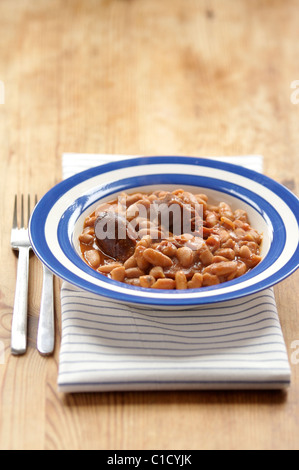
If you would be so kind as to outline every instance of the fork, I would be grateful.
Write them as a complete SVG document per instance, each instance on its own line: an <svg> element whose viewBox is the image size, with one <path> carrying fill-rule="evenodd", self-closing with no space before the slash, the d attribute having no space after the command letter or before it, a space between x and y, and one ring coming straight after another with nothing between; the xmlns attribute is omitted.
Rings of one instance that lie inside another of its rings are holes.
<svg viewBox="0 0 299 470"><path fill-rule="evenodd" d="M21 196L21 215L20 228L18 225L18 199L16 194L14 205L13 223L11 233L11 248L19 252L18 261L17 275L14 304L11 337L11 351L13 355L20 355L25 354L27 347L27 313L28 291L29 257L29 253L31 249L28 232L28 224L26 228L25 226L24 195ZM28 195L28 208L27 212L28 222L30 218L30 195Z"/></svg>

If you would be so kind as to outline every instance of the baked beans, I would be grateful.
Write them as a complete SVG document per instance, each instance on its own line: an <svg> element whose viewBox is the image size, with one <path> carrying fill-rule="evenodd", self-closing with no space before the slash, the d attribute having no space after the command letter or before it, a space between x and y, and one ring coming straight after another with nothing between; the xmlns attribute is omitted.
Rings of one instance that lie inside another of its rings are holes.
<svg viewBox="0 0 299 470"><path fill-rule="evenodd" d="M124 194L116 201L100 204L93 213L86 218L83 230L79 237L80 247L83 258L87 264L101 274L120 282L149 289L197 289L207 286L218 285L242 276L261 262L261 253L262 235L250 225L247 213L240 209L233 210L230 205L222 201L217 204L211 204L206 194L194 194L180 189L172 192L164 191L157 191L145 194L141 193ZM180 218L184 212L191 226L186 230ZM154 205L157 217L153 220L151 209Z"/></svg>

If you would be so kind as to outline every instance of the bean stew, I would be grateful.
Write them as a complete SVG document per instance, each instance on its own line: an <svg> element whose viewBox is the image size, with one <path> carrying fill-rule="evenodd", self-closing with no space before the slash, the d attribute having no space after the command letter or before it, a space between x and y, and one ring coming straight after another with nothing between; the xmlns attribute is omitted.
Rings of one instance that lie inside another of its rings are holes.
<svg viewBox="0 0 299 470"><path fill-rule="evenodd" d="M98 272L116 281L135 286L146 288L173 290L195 289L220 284L242 276L261 262L262 258L261 253L262 235L250 225L247 213L241 209L234 210L225 202L211 204L206 194L196 194L180 189L172 192L166 191L156 191L149 193L122 194L117 200L101 204L85 220L83 230L79 237L81 254L86 263Z"/></svg>

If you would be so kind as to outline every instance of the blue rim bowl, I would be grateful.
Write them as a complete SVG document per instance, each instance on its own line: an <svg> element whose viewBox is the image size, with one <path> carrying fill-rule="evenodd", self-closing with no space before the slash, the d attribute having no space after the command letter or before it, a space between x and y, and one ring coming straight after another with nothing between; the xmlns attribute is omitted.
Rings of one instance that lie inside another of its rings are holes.
<svg viewBox="0 0 299 470"><path fill-rule="evenodd" d="M51 189L38 203L31 217L29 228L30 238L34 252L53 273L62 279L86 291L113 299L114 301L151 306L182 308L193 307L231 300L255 294L273 286L291 275L299 267L299 200L293 193L277 182L261 174L243 167L210 159L190 157L163 156L133 158L103 165L81 172L63 181ZM234 209L243 208L248 212L251 224L255 228L263 232L263 259L260 264L240 278L215 286L185 291L162 291L131 286L111 280L95 271L84 262L79 252L78 236L81 232L85 217L101 202L114 199L122 192L149 191L160 189L174 190L175 188L204 192L211 198L219 202L223 200L231 204Z"/></svg>

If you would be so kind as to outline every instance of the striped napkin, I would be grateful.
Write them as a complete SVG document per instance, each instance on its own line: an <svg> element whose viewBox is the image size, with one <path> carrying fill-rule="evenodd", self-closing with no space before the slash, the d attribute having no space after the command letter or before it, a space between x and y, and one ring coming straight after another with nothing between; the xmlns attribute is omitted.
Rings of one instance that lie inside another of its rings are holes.
<svg viewBox="0 0 299 470"><path fill-rule="evenodd" d="M62 338L60 351L58 384L60 391L65 393L118 391L183 390L283 389L290 385L291 372L273 291L269 289L249 297L199 308L192 308L180 311L148 309L144 306L132 306L83 291L64 281L61 291L62 325ZM65 154L63 158L63 178L85 169L129 156ZM227 161L262 171L263 163L261 156L246 156L242 157L223 157Z"/></svg>

